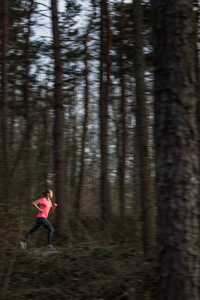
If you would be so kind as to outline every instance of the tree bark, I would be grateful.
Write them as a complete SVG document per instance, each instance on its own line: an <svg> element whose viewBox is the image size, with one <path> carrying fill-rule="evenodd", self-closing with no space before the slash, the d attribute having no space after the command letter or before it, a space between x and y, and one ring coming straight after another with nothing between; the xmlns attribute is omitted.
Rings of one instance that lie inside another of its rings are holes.
<svg viewBox="0 0 200 300"><path fill-rule="evenodd" d="M24 67L25 71L24 78L23 90L24 96L24 107L25 127L25 131L27 143L25 151L25 163L26 167L30 168L29 163L30 163L31 155L31 142L30 123L31 123L30 118L30 111L31 113L30 104L30 46L31 26L31 19L33 11L33 0L30 0L30 6L28 14L28 23L26 39L25 46L25 63Z"/></svg>
<svg viewBox="0 0 200 300"><path fill-rule="evenodd" d="M31 119L31 110L30 87L30 51L31 39L30 41L31 35L32 26L31 22L33 11L34 0L29 0L28 15L27 31L26 36L24 56L25 56L24 64L24 68L25 72L24 71L23 88L24 111L25 127L25 139L26 143L24 149L23 157L24 163L24 169L26 176L25 180L24 181L26 190L28 191L31 189L32 183L32 179L34 175L32 169L33 171L33 151L31 143L32 139L31 130L32 132L31 127L35 127L34 126Z"/></svg>
<svg viewBox="0 0 200 300"><path fill-rule="evenodd" d="M119 141L119 159L118 163L119 175L119 187L120 209L120 217L124 219L125 205L125 173L126 151L126 109L125 88L124 63L124 9L124 5L123 0L122 0L120 10L120 26L119 31L120 29L119 37L120 35L119 52L120 77L121 98L120 107L120 112L119 137L118 135Z"/></svg>
<svg viewBox="0 0 200 300"><path fill-rule="evenodd" d="M88 62L89 58L88 45L89 36L96 14L96 9L93 1L92 0L93 4L93 8L94 10L93 15L89 23L85 39L84 59L85 69L85 105L84 109L85 109L84 115L83 128L83 134L81 148L81 160L80 167L79 180L76 195L76 205L75 210L76 216L79 216L81 203L80 202L82 192L84 176L85 164L85 145L87 134L88 116L89 96L89 79L88 74L89 76Z"/></svg>
<svg viewBox="0 0 200 300"><path fill-rule="evenodd" d="M7 218L7 226L11 225L10 224L10 213L9 206L10 208L9 187L8 181L9 179L9 171L10 167L9 160L10 156L9 141L9 120L8 97L8 47L9 39L8 41L9 19L9 5L8 0L6 0L1 3L2 7L2 31L1 54L1 101L0 105L1 109L1 138L2 164L2 194L1 201L5 201L6 198L6 203L3 203L3 207Z"/></svg>
<svg viewBox="0 0 200 300"><path fill-rule="evenodd" d="M166 300L199 300L199 224L198 220L199 208L199 165L197 119L197 97L196 88L197 84L196 67L196 43L195 14L192 0L181 0L177 1L167 0L152 0L153 10L153 18L155 61L155 126L156 148L156 194L158 209L158 265L159 299Z"/></svg>
<svg viewBox="0 0 200 300"><path fill-rule="evenodd" d="M2 148L3 152L4 170L5 178L7 177L6 175L9 168L8 162L9 160L8 128L8 72L7 68L8 58L8 38L9 16L9 11L8 0L4 0L2 6L3 21L2 40L2 53L1 74L1 115L2 137Z"/></svg>
<svg viewBox="0 0 200 300"><path fill-rule="evenodd" d="M147 112L145 91L144 72L144 64L143 41L143 34L142 30L143 26L143 16L142 11L141 0L134 0L134 13L135 43L135 67L136 89L136 135L139 159L140 185L141 208L143 225L142 227L143 239L143 246L144 254L148 256L152 255L154 241L153 214L153 201L151 195L151 180L149 159L148 142L148 125Z"/></svg>
<svg viewBox="0 0 200 300"><path fill-rule="evenodd" d="M62 92L63 81L62 76L63 76L61 55L60 42L59 24L58 19L57 4L57 0L51 0L52 18L53 41L55 77L54 97L55 113L54 136L54 155L55 177L55 192L56 200L58 204L57 211L57 222L58 232L61 236L65 234L66 226L66 209L65 186L65 174L64 151L64 121L63 90Z"/></svg>
<svg viewBox="0 0 200 300"><path fill-rule="evenodd" d="M107 0L101 0L101 41L100 74L100 137L101 159L101 185L100 189L101 207L101 214L103 219L109 218L111 214L111 207L110 188L108 172L108 165L109 161L108 156L108 107L110 95L110 73L111 69L110 50L111 41L110 24L110 20Z"/></svg>
<svg viewBox="0 0 200 300"><path fill-rule="evenodd" d="M19 52L19 36L20 28L21 14L22 12L21 7L21 3L20 3L16 6L18 7L17 14L17 22L16 27L14 32L15 40L14 42L15 46L14 53L13 72L13 81L11 93L12 93L11 113L10 127L9 140L9 147L11 152L10 159L10 160L13 164L14 156L14 140L16 132L15 124L16 118L16 114L17 94L17 69L19 64L19 60L18 56Z"/></svg>

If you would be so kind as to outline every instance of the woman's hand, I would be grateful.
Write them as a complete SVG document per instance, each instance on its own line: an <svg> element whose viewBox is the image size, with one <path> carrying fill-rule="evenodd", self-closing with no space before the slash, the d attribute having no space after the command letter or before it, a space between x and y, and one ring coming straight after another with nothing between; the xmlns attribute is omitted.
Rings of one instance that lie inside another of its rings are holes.
<svg viewBox="0 0 200 300"><path fill-rule="evenodd" d="M50 210L52 211L53 210L57 207L57 204L55 202L54 204L51 208Z"/></svg>

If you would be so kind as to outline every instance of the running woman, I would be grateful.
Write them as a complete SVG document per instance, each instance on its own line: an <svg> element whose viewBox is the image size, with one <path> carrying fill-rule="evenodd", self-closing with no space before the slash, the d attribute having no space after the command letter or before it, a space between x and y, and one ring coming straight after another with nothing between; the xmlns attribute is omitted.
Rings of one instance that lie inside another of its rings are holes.
<svg viewBox="0 0 200 300"><path fill-rule="evenodd" d="M57 204L52 205L51 198L53 197L53 193L52 190L46 190L41 194L45 197L32 202L32 206L33 204L39 211L38 215L37 216L36 221L32 228L25 234L25 236L24 240L20 242L22 248L26 250L27 244L27 240L30 234L34 232L41 226L45 227L48 231L47 240L47 248L51 250L55 250L55 247L51 245L51 241L54 229L53 228L51 224L48 220L48 216L50 209L51 211L56 208Z"/></svg>

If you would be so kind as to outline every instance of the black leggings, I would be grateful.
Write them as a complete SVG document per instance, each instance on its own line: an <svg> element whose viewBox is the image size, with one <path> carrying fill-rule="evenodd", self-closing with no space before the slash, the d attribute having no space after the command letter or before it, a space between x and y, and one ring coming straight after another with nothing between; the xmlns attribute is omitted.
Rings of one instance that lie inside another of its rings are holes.
<svg viewBox="0 0 200 300"><path fill-rule="evenodd" d="M51 224L46 218L42 217L38 217L37 216L36 221L34 225L25 235L25 240L27 240L30 234L34 233L37 229L41 226L45 227L48 231L47 239L48 245L50 244L54 229L53 228Z"/></svg>

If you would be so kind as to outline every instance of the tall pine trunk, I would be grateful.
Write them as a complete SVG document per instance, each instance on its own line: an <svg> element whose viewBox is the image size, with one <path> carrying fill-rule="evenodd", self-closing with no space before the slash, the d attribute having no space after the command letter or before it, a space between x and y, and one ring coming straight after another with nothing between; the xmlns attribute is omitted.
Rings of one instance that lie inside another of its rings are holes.
<svg viewBox="0 0 200 300"><path fill-rule="evenodd" d="M140 181L140 186L141 208L143 227L142 225L143 241L143 245L144 253L148 256L152 254L154 240L153 217L153 203L151 195L151 182L150 169L148 145L148 129L147 108L145 92L144 67L143 39L143 34L142 30L143 26L143 15L142 11L141 0L134 0L134 18L135 40L135 67L136 89L136 136L137 142L139 163Z"/></svg>
<svg viewBox="0 0 200 300"><path fill-rule="evenodd" d="M54 101L55 113L54 136L54 155L55 177L55 192L56 200L58 204L57 211L57 225L58 231L60 235L64 235L66 228L66 209L65 186L65 172L64 149L64 118L63 93L62 89L63 85L63 81L62 76L63 76L61 55L59 27L57 5L57 0L51 0L52 18L53 40L54 60L55 68L54 66L55 74Z"/></svg>
<svg viewBox="0 0 200 300"><path fill-rule="evenodd" d="M84 46L85 46L84 50L84 54L85 74L85 103L84 110L83 133L81 147L81 153L80 170L76 195L76 205L75 210L76 216L79 216L81 203L80 201L83 187L84 176L85 164L85 145L87 134L88 116L89 96L89 65L88 67L89 53L88 48L89 36L96 14L96 9L94 3L93 4L93 8L94 10L93 15L89 23L86 34Z"/></svg>
<svg viewBox="0 0 200 300"><path fill-rule="evenodd" d="M196 88L197 84L196 67L196 42L195 13L193 9L193 0L181 0L177 1L161 0L153 0L153 16L155 59L155 125L156 147L156 194L158 209L158 268L159 290L159 299L166 300L199 300L199 223L198 219L199 209L199 164L197 118L197 97Z"/></svg>
<svg viewBox="0 0 200 300"><path fill-rule="evenodd" d="M10 154L9 143L9 127L8 129L9 122L8 99L8 71L7 67L8 63L8 41L9 19L9 5L8 0L6 0L1 3L2 9L2 31L1 54L1 95L0 99L1 103L0 102L1 112L1 143L2 163L1 161L2 171L2 192L1 199L6 200L6 203L3 203L3 208L5 208L6 215L8 222L8 226L10 222L9 210L10 206L9 190L8 189L9 170L10 166L9 161Z"/></svg>
<svg viewBox="0 0 200 300"><path fill-rule="evenodd" d="M32 141L31 131L32 133L33 125L31 119L31 111L30 88L30 57L31 33L33 8L34 0L29 0L28 15L27 31L26 35L25 50L24 54L25 58L24 67L25 73L24 71L23 93L24 107L25 129L25 138L26 142L25 144L23 157L24 161L24 170L25 178L24 180L27 191L31 190L32 183L32 179L34 175L33 171L32 150L31 139Z"/></svg>
<svg viewBox="0 0 200 300"><path fill-rule="evenodd" d="M4 173L5 177L3 178L7 178L6 173L7 175L8 167L9 167L8 163L9 159L8 126L8 72L7 68L8 58L8 37L9 17L9 13L8 0L4 0L2 4L2 13L3 17L2 24L3 28L2 33L2 43L1 47L2 47L1 69L1 112L2 142L3 161L4 163Z"/></svg>
<svg viewBox="0 0 200 300"><path fill-rule="evenodd" d="M15 124L16 118L16 114L17 94L17 74L18 70L17 70L19 63L19 38L21 14L22 12L21 7L21 3L20 3L16 6L18 7L17 14L17 23L14 32L14 41L15 46L14 53L13 72L13 82L11 91L12 95L11 112L10 126L9 139L9 145L11 153L10 158L10 160L13 164L14 156L14 140L16 132Z"/></svg>
<svg viewBox="0 0 200 300"><path fill-rule="evenodd" d="M108 219L111 214L111 207L110 188L108 167L109 163L108 150L108 109L110 94L110 77L111 65L110 52L111 40L110 23L110 19L107 0L101 0L101 43L100 66L100 137L101 159L101 183L100 187L101 211L102 218Z"/></svg>
<svg viewBox="0 0 200 300"><path fill-rule="evenodd" d="M24 106L25 126L25 131L27 143L25 151L25 163L29 168L29 161L31 157L30 148L31 150L31 142L30 123L31 123L30 118L31 109L30 106L30 47L31 27L31 19L33 11L33 0L30 0L30 5L28 15L28 19L27 30L25 46L25 63L24 68L25 70L23 87L24 99Z"/></svg>
<svg viewBox="0 0 200 300"><path fill-rule="evenodd" d="M126 151L126 109L125 88L125 82L124 61L124 9L124 5L123 0L122 0L120 10L120 29L119 35L120 39L119 48L119 54L120 76L120 84L121 92L120 111L119 132L118 136L119 142L118 141L119 147L118 163L119 177L119 188L120 210L120 217L122 218L124 217L125 209L125 173Z"/></svg>

